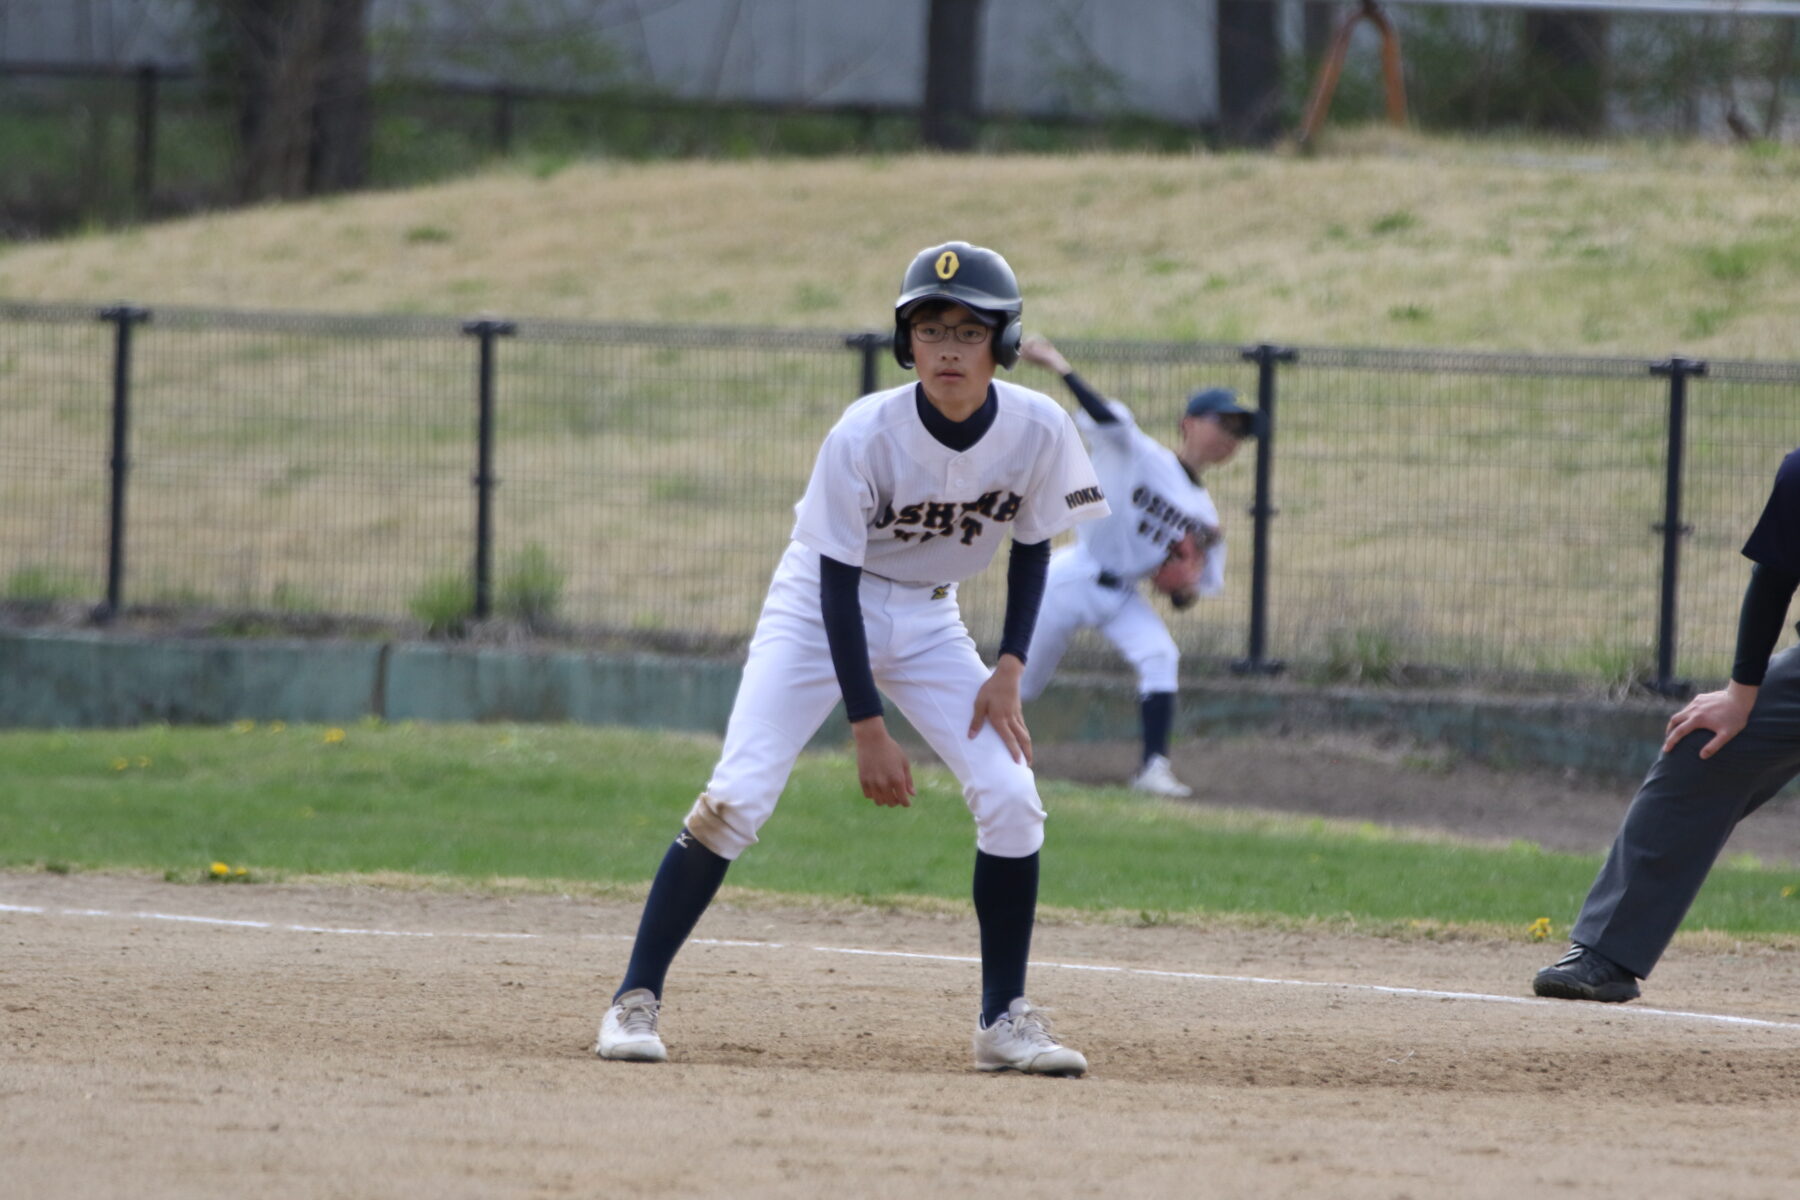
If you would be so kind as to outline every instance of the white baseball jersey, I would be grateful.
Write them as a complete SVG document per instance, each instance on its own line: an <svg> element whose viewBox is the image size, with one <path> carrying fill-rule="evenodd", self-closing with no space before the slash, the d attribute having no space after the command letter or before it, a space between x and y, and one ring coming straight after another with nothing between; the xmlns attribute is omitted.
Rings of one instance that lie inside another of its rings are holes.
<svg viewBox="0 0 1800 1200"><path fill-rule="evenodd" d="M1114 506L1111 518L1083 526L1077 534L1082 547L1101 568L1130 583L1154 572L1166 558L1171 544L1190 531L1202 547L1221 527L1216 506L1204 486L1192 480L1174 452L1140 430L1125 405L1107 402L1117 421L1100 425L1083 410L1074 418L1089 445L1095 470ZM1221 540L1206 551L1206 561L1196 589L1201 595L1216 595L1223 587L1225 548Z"/></svg>
<svg viewBox="0 0 1800 1200"><path fill-rule="evenodd" d="M932 436L919 418L913 384L866 396L852 405L824 440L757 625L717 766L686 819L686 828L716 855L735 860L773 812L797 756L841 698L820 604L820 555L863 568L859 595L873 679L960 780L974 822L978 849L1002 857L1025 857L1042 847L1044 813L1030 766L1016 761L990 723L968 737L976 694L991 675L959 615L955 585L987 565L1005 539L1038 543L1110 511L1074 422L1056 402L1039 392L995 380L996 416L986 433L969 449L955 452Z"/></svg>
<svg viewBox="0 0 1800 1200"><path fill-rule="evenodd" d="M852 405L824 440L806 492L797 505L793 538L812 549L885 580L910 585L940 585L964 580L985 568L1006 536L1029 545L1110 512L1097 474L1067 412L1048 396L998 379L992 384L999 409L989 430L967 451L955 451L936 440L919 420L913 383L865 397Z"/></svg>
<svg viewBox="0 0 1800 1200"><path fill-rule="evenodd" d="M1117 421L1100 425L1083 410L1075 418L1090 447L1095 470L1115 508L1108 518L1080 526L1076 545L1064 548L1052 558L1036 631L1021 681L1021 698L1034 700L1048 684L1075 634L1084 627L1099 630L1135 669L1140 695L1176 691L1178 684L1179 650L1161 617L1140 590L1139 581L1156 570L1167 556L1170 544L1191 531L1202 546L1211 539L1196 589L1201 595L1216 595L1223 587L1225 542L1208 537L1220 528L1217 509L1206 489L1191 479L1174 452L1140 430L1124 405L1107 401Z"/></svg>

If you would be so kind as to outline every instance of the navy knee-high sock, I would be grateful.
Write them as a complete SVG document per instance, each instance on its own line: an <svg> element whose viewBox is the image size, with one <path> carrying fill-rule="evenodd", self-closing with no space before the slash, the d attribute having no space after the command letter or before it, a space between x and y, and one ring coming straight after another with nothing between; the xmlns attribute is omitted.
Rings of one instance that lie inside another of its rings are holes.
<svg viewBox="0 0 1800 1200"><path fill-rule="evenodd" d="M1171 692L1158 692L1145 695L1141 700L1141 711L1144 747L1144 762L1153 756L1167 757L1174 709L1175 694Z"/></svg>
<svg viewBox="0 0 1800 1200"><path fill-rule="evenodd" d="M641 987L661 998L667 970L718 889L731 862L702 845L684 829L669 848L654 879L643 912L624 980L613 998Z"/></svg>
<svg viewBox="0 0 1800 1200"><path fill-rule="evenodd" d="M1034 921L1039 875L1039 853L1022 858L1001 858L977 850L973 882L973 900L979 925L982 968L982 1022L985 1027L1006 1014L1012 1000L1024 995L1026 970Z"/></svg>

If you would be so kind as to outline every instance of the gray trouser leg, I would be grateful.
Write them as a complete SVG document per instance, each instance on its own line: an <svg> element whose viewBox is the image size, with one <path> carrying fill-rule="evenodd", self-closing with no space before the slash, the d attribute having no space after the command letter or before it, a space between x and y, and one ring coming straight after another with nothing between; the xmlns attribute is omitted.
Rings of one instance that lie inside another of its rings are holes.
<svg viewBox="0 0 1800 1200"><path fill-rule="evenodd" d="M1637 793L1572 930L1572 940L1595 950L1640 977L1646 977L1666 949L1736 824L1771 798L1800 772L1800 655L1791 650L1774 659L1749 722L1713 759L1701 760L1698 753L1714 736L1705 730L1689 736L1659 758Z"/></svg>

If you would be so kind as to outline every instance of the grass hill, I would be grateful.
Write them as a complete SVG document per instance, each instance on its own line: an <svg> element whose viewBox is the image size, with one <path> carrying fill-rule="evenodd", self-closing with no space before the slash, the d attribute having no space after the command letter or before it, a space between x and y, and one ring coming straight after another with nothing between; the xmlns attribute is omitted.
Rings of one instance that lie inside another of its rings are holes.
<svg viewBox="0 0 1800 1200"><path fill-rule="evenodd" d="M519 161L472 178L424 188L256 208L40 243L0 245L0 299L189 305L852 329L884 326L901 269L919 247L955 237L993 246L1008 254L1026 289L1028 326L1062 336L1454 347L1603 354L1800 358L1800 150L1630 143L1589 146L1450 141L1371 130L1341 135L1323 153L879 158L630 164Z"/></svg>

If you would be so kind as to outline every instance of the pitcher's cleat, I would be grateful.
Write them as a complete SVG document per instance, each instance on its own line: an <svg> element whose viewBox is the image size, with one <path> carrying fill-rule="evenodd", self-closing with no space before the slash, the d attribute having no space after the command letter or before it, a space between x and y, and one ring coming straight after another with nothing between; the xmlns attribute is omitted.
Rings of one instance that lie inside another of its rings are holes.
<svg viewBox="0 0 1800 1200"><path fill-rule="evenodd" d="M1140 771L1131 781L1129 786L1134 790L1168 798L1186 798L1192 795L1192 789L1178 780L1173 774L1169 759L1161 755L1152 755L1145 762Z"/></svg>
<svg viewBox="0 0 1800 1200"><path fill-rule="evenodd" d="M667 1050L657 1030L661 1002L647 989L639 988L623 994L608 1010L601 1025L595 1051L601 1059L641 1062L667 1062Z"/></svg>
<svg viewBox="0 0 1800 1200"><path fill-rule="evenodd" d="M972 1040L976 1068L985 1071L1017 1070L1021 1072L1061 1076L1079 1076L1086 1072L1089 1064L1082 1054L1057 1042L1051 1035L1043 1013L1021 997L1013 1000L1006 1014L985 1028L978 1026Z"/></svg>

